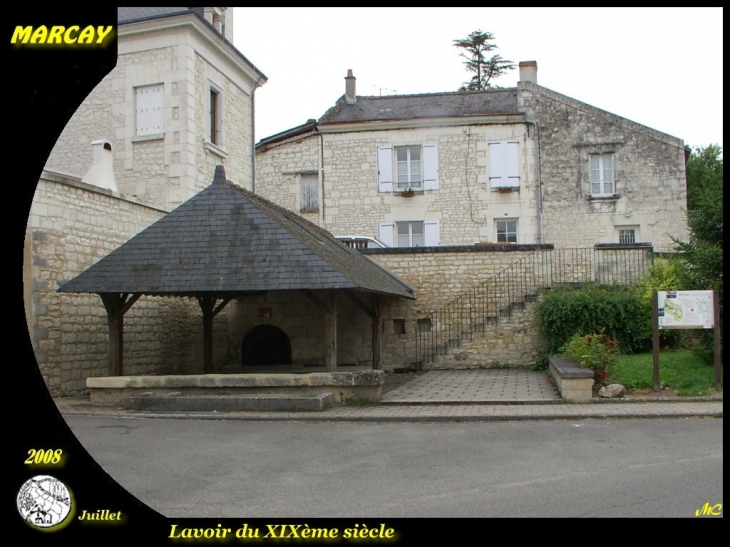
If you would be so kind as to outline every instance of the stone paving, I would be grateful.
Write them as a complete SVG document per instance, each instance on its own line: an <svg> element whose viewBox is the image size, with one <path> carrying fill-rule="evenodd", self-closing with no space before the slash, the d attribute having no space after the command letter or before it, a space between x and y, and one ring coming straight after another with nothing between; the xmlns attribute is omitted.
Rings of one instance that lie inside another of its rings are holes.
<svg viewBox="0 0 730 547"><path fill-rule="evenodd" d="M387 377L382 402L378 404L347 404L316 412L247 411L241 412L154 412L132 411L109 405L92 405L87 398L63 398L54 400L62 415L90 415L138 418L224 419L266 421L280 421L417 422L604 419L611 418L714 417L722 415L723 409L722 391L713 397L693 398L669 398L597 400L586 404L569 404L563 402L547 376L541 373L521 370L474 370L470 371L431 371L424 373L392 374Z"/></svg>
<svg viewBox="0 0 730 547"><path fill-rule="evenodd" d="M532 404L560 402L561 398L557 390L544 373L530 371L502 369L482 369L458 371L433 371L415 376L412 380L386 393L382 398L382 404L452 404L491 403Z"/></svg>

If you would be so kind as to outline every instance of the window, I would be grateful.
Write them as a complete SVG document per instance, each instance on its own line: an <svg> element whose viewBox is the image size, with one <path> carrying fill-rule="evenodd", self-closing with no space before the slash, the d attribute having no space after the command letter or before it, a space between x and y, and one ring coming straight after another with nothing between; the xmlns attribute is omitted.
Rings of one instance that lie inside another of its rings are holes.
<svg viewBox="0 0 730 547"><path fill-rule="evenodd" d="M318 174L302 174L300 178L301 195L300 212L315 212L319 210L318 183Z"/></svg>
<svg viewBox="0 0 730 547"><path fill-rule="evenodd" d="M396 222L397 234L397 247L421 247L425 245L424 230L424 221L410 221L408 222Z"/></svg>
<svg viewBox="0 0 730 547"><path fill-rule="evenodd" d="M220 91L212 87L211 86L209 94L209 121L208 119L209 131L208 138L209 142L218 146L222 146L222 109L222 95Z"/></svg>
<svg viewBox="0 0 730 547"><path fill-rule="evenodd" d="M618 243L623 244L632 244L636 243L640 241L638 235L638 227L632 227L627 226L623 227L617 228Z"/></svg>
<svg viewBox="0 0 730 547"><path fill-rule="evenodd" d="M518 141L500 141L489 143L490 179L490 188L519 188L519 166L518 145Z"/></svg>
<svg viewBox="0 0 730 547"><path fill-rule="evenodd" d="M504 219L502 220L497 220L496 223L497 242L502 243L517 243L517 227L518 221L515 219Z"/></svg>
<svg viewBox="0 0 730 547"><path fill-rule="evenodd" d="M594 154L590 156L590 169L591 191L591 196L611 196L615 194L614 173L614 165L613 154Z"/></svg>
<svg viewBox="0 0 730 547"><path fill-rule="evenodd" d="M386 245L392 247L423 247L438 246L440 242L439 220L426 220L424 221L410 221L384 222L379 224L379 240Z"/></svg>
<svg viewBox="0 0 730 547"><path fill-rule="evenodd" d="M393 322L393 333L396 334L406 334L406 329L405 320L403 319L394 319Z"/></svg>
<svg viewBox="0 0 730 547"><path fill-rule="evenodd" d="M421 147L417 146L414 147L401 147L395 148L396 161L397 185L398 189L405 188L420 188L422 184Z"/></svg>
<svg viewBox="0 0 730 547"><path fill-rule="evenodd" d="M136 135L140 136L163 133L164 129L164 84L144 86L135 88L136 130Z"/></svg>
<svg viewBox="0 0 730 547"><path fill-rule="evenodd" d="M378 179L378 187L380 192L402 191L407 189L424 190L437 190L439 186L438 175L438 148L436 144L419 145L392 147L379 147L377 151Z"/></svg>

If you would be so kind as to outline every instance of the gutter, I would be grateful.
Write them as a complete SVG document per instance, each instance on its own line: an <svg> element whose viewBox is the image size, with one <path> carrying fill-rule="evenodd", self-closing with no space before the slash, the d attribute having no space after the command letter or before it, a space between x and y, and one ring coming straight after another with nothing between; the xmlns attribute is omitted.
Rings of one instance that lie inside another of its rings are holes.
<svg viewBox="0 0 730 547"><path fill-rule="evenodd" d="M537 224L537 235L535 243L538 244L543 244L543 230L542 198L541 191L542 183L541 178L540 157L539 126L537 122L525 118L525 123L534 125L535 131L535 152L536 174L536 188L535 192Z"/></svg>

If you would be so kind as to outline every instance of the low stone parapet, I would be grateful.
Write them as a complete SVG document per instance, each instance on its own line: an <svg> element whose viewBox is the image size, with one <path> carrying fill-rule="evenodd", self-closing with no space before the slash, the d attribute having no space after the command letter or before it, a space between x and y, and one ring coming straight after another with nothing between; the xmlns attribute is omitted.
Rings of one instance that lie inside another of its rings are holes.
<svg viewBox="0 0 730 547"><path fill-rule="evenodd" d="M240 395L287 395L311 397L331 392L333 404L342 403L353 398L375 402L380 402L385 376L383 371L369 370L346 372L322 372L298 374L283 373L271 374L222 374L143 376L91 377L85 381L92 403L123 405L129 398L138 397L143 394L147 397L163 397L175 394L186 396L207 395L225 396Z"/></svg>
<svg viewBox="0 0 730 547"><path fill-rule="evenodd" d="M592 401L593 397L593 371L581 365L572 359L561 356L548 356L550 373L564 401L570 403L587 403Z"/></svg>

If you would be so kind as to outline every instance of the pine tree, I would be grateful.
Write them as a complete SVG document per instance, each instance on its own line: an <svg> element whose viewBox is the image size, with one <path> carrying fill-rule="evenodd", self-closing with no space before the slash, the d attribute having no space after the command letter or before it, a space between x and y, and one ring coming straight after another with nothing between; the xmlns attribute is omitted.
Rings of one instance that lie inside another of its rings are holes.
<svg viewBox="0 0 730 547"><path fill-rule="evenodd" d="M496 54L489 58L484 55L498 48L493 42L495 38L492 33L475 30L464 39L454 40L454 46L463 50L459 55L465 59L464 64L468 72L474 73L473 77L462 85L459 90L466 91L490 89L495 87L491 82L496 78L515 68L515 64L508 60L503 59L500 55Z"/></svg>

